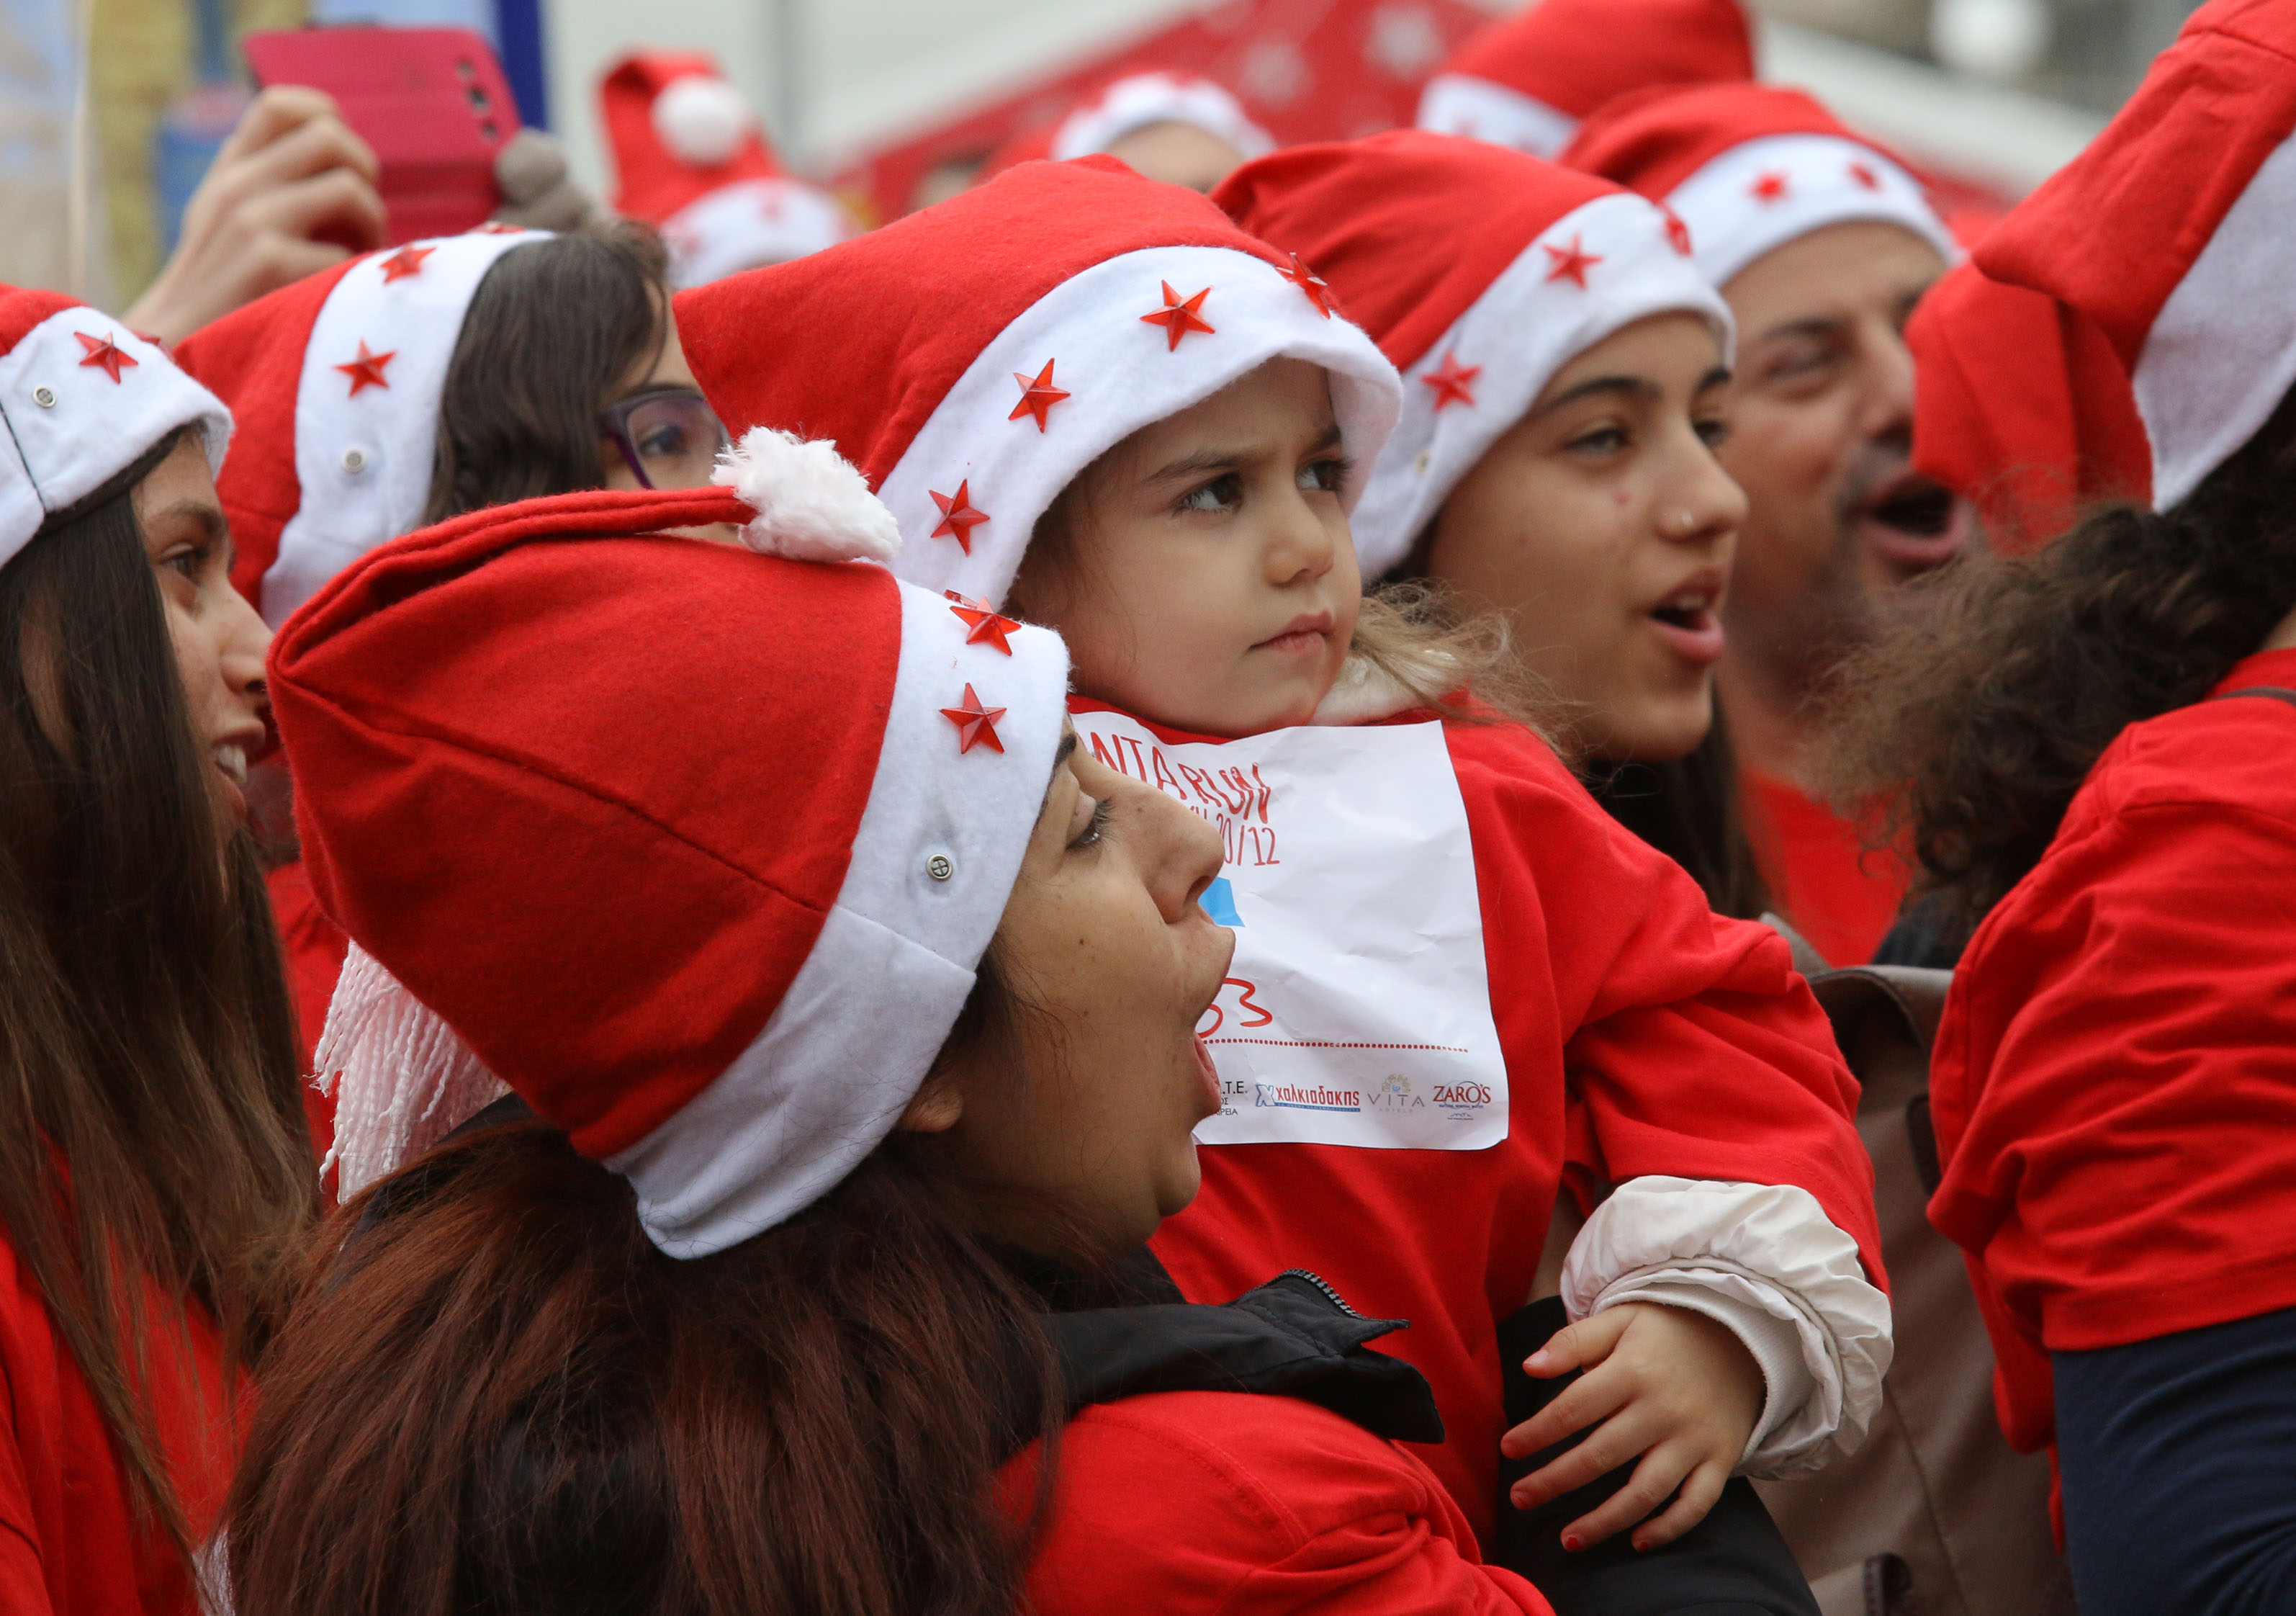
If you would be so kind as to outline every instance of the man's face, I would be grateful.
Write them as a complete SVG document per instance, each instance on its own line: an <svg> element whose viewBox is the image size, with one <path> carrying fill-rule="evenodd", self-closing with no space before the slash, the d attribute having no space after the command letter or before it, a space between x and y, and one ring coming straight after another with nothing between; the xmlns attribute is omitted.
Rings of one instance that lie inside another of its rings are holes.
<svg viewBox="0 0 2296 1616"><path fill-rule="evenodd" d="M1862 221L1824 227L1772 250L1741 271L1723 290L1738 324L1739 345L1730 436L1718 458L1750 498L1725 616L1732 652L1772 687L1804 693L1846 652L1868 636L1877 609L1896 586L1952 558L1968 539L1972 519L1964 504L1909 468L1914 397L1912 360L1902 333L1917 298L1947 267L1937 249L1901 226Z"/></svg>

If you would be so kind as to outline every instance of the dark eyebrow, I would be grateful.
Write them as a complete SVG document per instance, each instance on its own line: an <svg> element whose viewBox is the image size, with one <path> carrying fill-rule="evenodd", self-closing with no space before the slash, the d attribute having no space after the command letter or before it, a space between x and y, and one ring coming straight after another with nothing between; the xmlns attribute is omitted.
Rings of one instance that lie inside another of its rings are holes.
<svg viewBox="0 0 2296 1616"><path fill-rule="evenodd" d="M1733 378L1733 373L1725 365L1717 365L1705 374L1693 390L1693 397L1702 394L1717 387L1727 384Z"/></svg>
<svg viewBox="0 0 2296 1616"><path fill-rule="evenodd" d="M1763 332L1756 340L1767 342L1791 337L1807 337L1816 339L1837 339L1847 322L1838 317L1829 316L1814 316L1779 324Z"/></svg>
<svg viewBox="0 0 2296 1616"><path fill-rule="evenodd" d="M1067 728L1057 748L1054 760L1043 800L1048 803L1051 792L1061 773L1076 750L1078 743L1078 737L1073 727Z"/></svg>
<svg viewBox="0 0 2296 1616"><path fill-rule="evenodd" d="M1168 463L1150 474L1146 480L1152 482L1168 480L1210 472L1229 471L1245 463L1267 458L1270 451L1259 446L1234 446L1208 449ZM1339 447L1342 440L1341 428L1335 420L1322 432L1308 452L1313 455Z"/></svg>
<svg viewBox="0 0 2296 1616"><path fill-rule="evenodd" d="M159 511L144 513L142 520L148 526L168 521L186 520L196 522L209 538L229 542L229 530L224 513L216 504L196 499L186 499Z"/></svg>
<svg viewBox="0 0 2296 1616"><path fill-rule="evenodd" d="M1571 388L1540 407L1542 414L1583 398L1602 394L1620 394L1638 401L1655 398L1660 390L1655 384L1644 378L1620 375L1592 378Z"/></svg>

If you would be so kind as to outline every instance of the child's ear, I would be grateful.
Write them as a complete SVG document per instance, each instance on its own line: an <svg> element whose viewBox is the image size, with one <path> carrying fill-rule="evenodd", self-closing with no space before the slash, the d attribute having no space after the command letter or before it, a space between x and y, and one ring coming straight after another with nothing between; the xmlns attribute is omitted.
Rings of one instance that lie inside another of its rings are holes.
<svg viewBox="0 0 2296 1616"><path fill-rule="evenodd" d="M963 1095L957 1081L947 1072L931 1073L905 1109L895 1128L901 1132L943 1133L953 1128L962 1117L964 1107Z"/></svg>

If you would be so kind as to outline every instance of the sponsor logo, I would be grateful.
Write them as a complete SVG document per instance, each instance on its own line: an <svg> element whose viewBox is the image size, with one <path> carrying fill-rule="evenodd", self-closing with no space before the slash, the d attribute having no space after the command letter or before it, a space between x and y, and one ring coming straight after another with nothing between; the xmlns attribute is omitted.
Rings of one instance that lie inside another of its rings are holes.
<svg viewBox="0 0 2296 1616"><path fill-rule="evenodd" d="M1259 1107L1291 1108L1330 1112L1359 1112L1365 1108L1361 1092L1354 1089L1336 1089L1315 1084L1300 1085L1261 1080L1255 1084L1254 1103Z"/></svg>

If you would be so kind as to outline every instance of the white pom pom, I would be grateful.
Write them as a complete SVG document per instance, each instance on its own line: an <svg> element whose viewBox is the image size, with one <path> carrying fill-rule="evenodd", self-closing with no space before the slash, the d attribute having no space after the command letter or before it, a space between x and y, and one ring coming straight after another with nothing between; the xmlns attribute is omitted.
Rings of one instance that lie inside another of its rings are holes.
<svg viewBox="0 0 2296 1616"><path fill-rule="evenodd" d="M758 426L720 458L712 482L731 488L758 515L741 529L742 543L758 553L808 561L890 560L901 549L899 530L891 512L869 490L865 478L826 440L805 440L790 432Z"/></svg>
<svg viewBox="0 0 2296 1616"><path fill-rule="evenodd" d="M651 119L660 138L674 157L694 165L717 166L732 159L757 123L755 112L739 90L722 78L693 73L673 81L654 99Z"/></svg>

